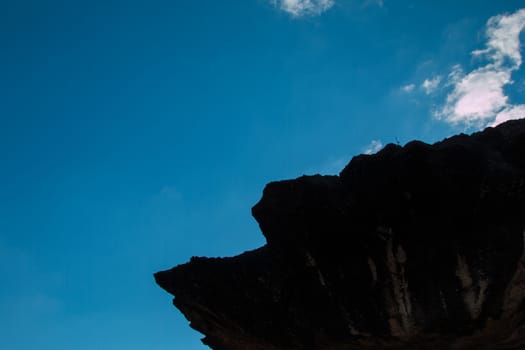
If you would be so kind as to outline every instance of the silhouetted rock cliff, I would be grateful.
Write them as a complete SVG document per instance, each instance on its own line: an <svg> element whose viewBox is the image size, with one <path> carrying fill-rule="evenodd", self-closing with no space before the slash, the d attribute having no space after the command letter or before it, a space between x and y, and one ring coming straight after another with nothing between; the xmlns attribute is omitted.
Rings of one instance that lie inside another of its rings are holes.
<svg viewBox="0 0 525 350"><path fill-rule="evenodd" d="M267 185L262 198L251 210L268 242L264 247L230 258L192 258L189 263L155 274L157 284L175 296L174 304L191 322L191 326L205 335L203 342L216 350L249 350L452 349L525 349L525 120L508 122L472 135L458 135L432 145L414 141L402 147L391 144L375 155L356 156L338 176L304 176L294 180L274 182Z"/></svg>

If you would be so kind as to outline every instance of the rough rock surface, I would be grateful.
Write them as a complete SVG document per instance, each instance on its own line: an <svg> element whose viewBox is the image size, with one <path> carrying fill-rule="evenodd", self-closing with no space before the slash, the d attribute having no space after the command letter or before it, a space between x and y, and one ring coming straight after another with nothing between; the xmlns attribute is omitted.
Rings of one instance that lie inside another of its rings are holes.
<svg viewBox="0 0 525 350"><path fill-rule="evenodd" d="M189 263L155 274L157 284L175 296L174 304L191 322L191 327L205 334L204 343L216 350L262 350L439 349L525 349L525 120L512 121L470 136L458 135L432 145L414 141L402 147L391 144L375 155L361 155L353 158L339 176L304 176L294 180L275 182L266 185L261 201L251 210L268 242L264 247L230 258L192 258Z"/></svg>

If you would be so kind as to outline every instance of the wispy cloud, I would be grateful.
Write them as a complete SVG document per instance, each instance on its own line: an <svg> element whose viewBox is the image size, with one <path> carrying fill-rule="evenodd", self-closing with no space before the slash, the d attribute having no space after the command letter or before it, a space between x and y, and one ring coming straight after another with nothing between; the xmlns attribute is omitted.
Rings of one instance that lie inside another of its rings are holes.
<svg viewBox="0 0 525 350"><path fill-rule="evenodd" d="M460 65L455 66L449 75L447 85L452 87L452 91L447 96L444 105L435 113L436 117L454 125L461 125L479 127L498 124L509 119L517 119L525 117L525 105L514 105L509 102L509 98L503 89L512 83L512 73L518 70L523 62L520 50L520 33L525 29L525 9L521 9L512 14L494 16L488 20L486 27L487 44L484 49L472 51L472 55L485 60L486 64L466 73Z"/></svg>
<svg viewBox="0 0 525 350"><path fill-rule="evenodd" d="M412 92L415 88L415 84L408 84L406 85L405 85L400 88L401 90L402 91L408 93Z"/></svg>
<svg viewBox="0 0 525 350"><path fill-rule="evenodd" d="M521 104L519 105L512 105L508 106L498 113L493 124L493 125L497 125L509 120L525 118L525 105Z"/></svg>
<svg viewBox="0 0 525 350"><path fill-rule="evenodd" d="M433 93L439 86L443 78L439 75L429 79L425 79L421 85L421 87L427 95L429 95Z"/></svg>
<svg viewBox="0 0 525 350"><path fill-rule="evenodd" d="M370 144L364 149L363 153L366 154L372 154L376 153L383 148L383 145L381 141L379 140L372 140Z"/></svg>
<svg viewBox="0 0 525 350"><path fill-rule="evenodd" d="M273 5L277 7L281 10L288 13L294 17L315 16L319 15L328 10L335 4L335 0L270 0Z"/></svg>

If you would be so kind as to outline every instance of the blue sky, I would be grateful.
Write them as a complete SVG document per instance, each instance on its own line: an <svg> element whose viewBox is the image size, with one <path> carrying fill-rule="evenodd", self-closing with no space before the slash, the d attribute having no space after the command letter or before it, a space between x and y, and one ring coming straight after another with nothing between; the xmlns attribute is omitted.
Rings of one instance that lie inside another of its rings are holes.
<svg viewBox="0 0 525 350"><path fill-rule="evenodd" d="M192 256L228 256L265 244L250 211L267 182L317 173L335 174L356 154L376 151L384 144L415 139L432 142L459 132L469 132L510 119L525 116L525 82L521 59L525 13L523 1L309 0L175 1L43 1L20 0L0 2L0 162L0 330L0 342L7 350L61 349L174 349L201 350L200 337L171 305L171 297L154 284L152 273L187 261Z"/></svg>

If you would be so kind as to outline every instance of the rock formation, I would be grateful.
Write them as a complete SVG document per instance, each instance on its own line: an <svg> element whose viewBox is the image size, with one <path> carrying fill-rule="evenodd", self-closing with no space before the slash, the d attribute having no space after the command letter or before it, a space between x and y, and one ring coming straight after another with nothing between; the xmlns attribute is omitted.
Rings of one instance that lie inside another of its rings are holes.
<svg viewBox="0 0 525 350"><path fill-rule="evenodd" d="M469 136L462 134L431 145L416 140L401 147L390 143L377 154L355 156L338 176L303 176L294 180L274 182L267 185L260 201L251 210L268 242L264 247L229 258L192 258L189 263L155 274L157 284L175 296L174 304L190 322L192 327L205 335L203 342L215 350L321 350L404 349L460 350L525 349L525 119L506 123Z"/></svg>

